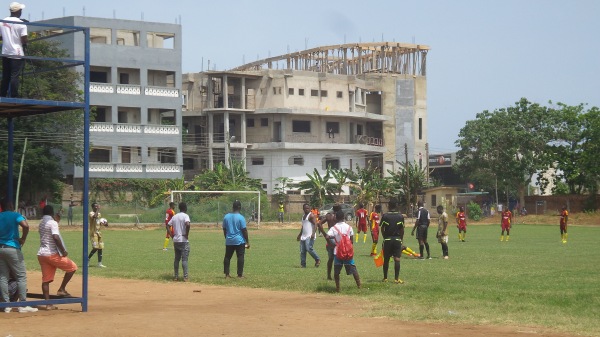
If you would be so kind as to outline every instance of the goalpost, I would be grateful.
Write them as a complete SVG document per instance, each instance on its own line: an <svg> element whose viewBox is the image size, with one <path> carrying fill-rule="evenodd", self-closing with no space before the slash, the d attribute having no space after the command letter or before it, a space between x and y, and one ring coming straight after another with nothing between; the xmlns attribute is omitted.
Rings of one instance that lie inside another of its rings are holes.
<svg viewBox="0 0 600 337"><path fill-rule="evenodd" d="M261 213L261 192L257 190L258 191L171 191L170 197L170 201L174 203L174 195L177 194L257 194L258 203L257 208L257 218L255 219L257 222L257 228L259 228L261 219L262 218Z"/></svg>

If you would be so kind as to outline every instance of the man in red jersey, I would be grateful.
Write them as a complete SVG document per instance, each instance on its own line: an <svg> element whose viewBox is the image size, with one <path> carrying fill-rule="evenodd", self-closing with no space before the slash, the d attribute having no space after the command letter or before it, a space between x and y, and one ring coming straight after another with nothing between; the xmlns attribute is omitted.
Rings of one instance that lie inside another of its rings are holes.
<svg viewBox="0 0 600 337"><path fill-rule="evenodd" d="M169 238L173 236L173 230L172 226L169 225L169 222L175 214L175 203L170 201L169 205L169 209L166 210L165 220L166 234L165 241L164 239L163 251L168 251L167 247L169 242Z"/></svg>
<svg viewBox="0 0 600 337"><path fill-rule="evenodd" d="M364 210L364 206L361 202L359 205L359 209L355 212L355 214L357 218L357 234L355 238L355 242L358 242L358 238L361 231L364 233L363 239L363 243L367 242L366 241L367 233L367 226L368 212L365 208Z"/></svg>
<svg viewBox="0 0 600 337"><path fill-rule="evenodd" d="M558 215L562 218L560 218L560 225L561 239L562 243L566 243L567 241L568 234L567 233L568 217L569 213L567 209L567 206L563 206L561 213Z"/></svg>
<svg viewBox="0 0 600 337"><path fill-rule="evenodd" d="M374 210L370 215L369 219L371 223L371 234L373 243L372 246L371 252L371 256L376 256L377 254L377 248L379 233L379 226L381 215L381 205L376 205Z"/></svg>
<svg viewBox="0 0 600 337"><path fill-rule="evenodd" d="M455 217L459 231L458 237L460 241L465 242L466 230L467 225L466 216L464 209L465 208L461 206Z"/></svg>
<svg viewBox="0 0 600 337"><path fill-rule="evenodd" d="M502 229L500 241L504 241L504 233L506 230L506 241L509 241L509 239L511 224L512 214L508 208L506 208L501 214L501 227Z"/></svg>

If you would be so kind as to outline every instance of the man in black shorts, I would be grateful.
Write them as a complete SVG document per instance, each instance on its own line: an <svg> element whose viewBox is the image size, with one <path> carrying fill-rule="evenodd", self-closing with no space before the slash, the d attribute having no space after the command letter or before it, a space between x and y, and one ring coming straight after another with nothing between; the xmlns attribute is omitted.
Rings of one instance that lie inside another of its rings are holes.
<svg viewBox="0 0 600 337"><path fill-rule="evenodd" d="M390 210L382 216L380 223L381 232L383 239L383 253L384 257L383 272L384 277L383 282L387 282L389 264L389 260L393 255L394 261L395 283L400 284L405 282L399 279L400 267L400 260L402 249L402 242L404 235L404 218L402 214L397 211L398 202L395 198L390 199L388 206Z"/></svg>
<svg viewBox="0 0 600 337"><path fill-rule="evenodd" d="M423 208L423 202L419 200L418 205L417 218L414 226L410 235L414 235L416 228L417 232L417 239L419 243L420 255L419 259L424 259L423 252L423 248L426 248L427 255L427 259L431 259L430 254L430 250L429 245L427 241L428 227L430 223L430 215L427 209Z"/></svg>

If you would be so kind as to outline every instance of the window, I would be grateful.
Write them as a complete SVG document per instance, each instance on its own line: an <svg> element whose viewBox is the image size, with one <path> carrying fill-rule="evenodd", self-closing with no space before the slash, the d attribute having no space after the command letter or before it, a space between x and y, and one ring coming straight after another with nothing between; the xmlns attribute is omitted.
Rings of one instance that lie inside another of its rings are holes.
<svg viewBox="0 0 600 337"><path fill-rule="evenodd" d="M174 49L174 43L175 35L174 33L154 32L148 32L146 37L147 41L147 46L152 48Z"/></svg>
<svg viewBox="0 0 600 337"><path fill-rule="evenodd" d="M321 90L321 97L328 97L328 91L326 90Z"/></svg>
<svg viewBox="0 0 600 337"><path fill-rule="evenodd" d="M319 95L319 91L314 89L312 89L311 92L311 96L313 97L317 97Z"/></svg>
<svg viewBox="0 0 600 337"><path fill-rule="evenodd" d="M343 92L341 91L337 91L336 95L338 99L339 98L343 98Z"/></svg>
<svg viewBox="0 0 600 337"><path fill-rule="evenodd" d="M339 122L326 122L326 132L329 134L339 133Z"/></svg>
<svg viewBox="0 0 600 337"><path fill-rule="evenodd" d="M357 125L357 135L363 135L363 126L361 125Z"/></svg>
<svg viewBox="0 0 600 337"><path fill-rule="evenodd" d="M418 130L419 140L423 139L422 138L422 118L419 118L418 125Z"/></svg>
<svg viewBox="0 0 600 337"><path fill-rule="evenodd" d="M301 156L291 156L288 160L288 164L291 165L296 165L303 166L304 164L304 158Z"/></svg>
<svg viewBox="0 0 600 337"><path fill-rule="evenodd" d="M247 118L246 123L248 128L249 127L254 127L254 118Z"/></svg>
<svg viewBox="0 0 600 337"><path fill-rule="evenodd" d="M269 122L268 118L261 118L261 127L268 127L269 123Z"/></svg>
<svg viewBox="0 0 600 337"><path fill-rule="evenodd" d="M339 158L324 158L323 161L323 170L325 170L329 167L331 167L331 169L339 169L340 167L340 162Z"/></svg>
<svg viewBox="0 0 600 337"><path fill-rule="evenodd" d="M311 122L309 121L294 120L292 123L293 130L291 131L295 132L299 132L310 133L311 131Z"/></svg>
<svg viewBox="0 0 600 337"><path fill-rule="evenodd" d="M104 107L96 107L96 115L95 122L106 122L106 108Z"/></svg>
<svg viewBox="0 0 600 337"><path fill-rule="evenodd" d="M434 193L432 196L431 194L431 205L432 207L436 207L437 205L437 197Z"/></svg>
<svg viewBox="0 0 600 337"><path fill-rule="evenodd" d="M262 186L263 190L267 190L267 184L262 184Z"/></svg>
<svg viewBox="0 0 600 337"><path fill-rule="evenodd" d="M108 73L104 71L90 71L90 82L103 83L108 83Z"/></svg>
<svg viewBox="0 0 600 337"><path fill-rule="evenodd" d="M122 84L129 84L129 74L127 73L120 73L119 76L119 83Z"/></svg>
<svg viewBox="0 0 600 337"><path fill-rule="evenodd" d="M123 30L117 30L117 35L116 39L117 45L135 46L139 46L140 33L139 31Z"/></svg>
<svg viewBox="0 0 600 337"><path fill-rule="evenodd" d="M290 95L294 95L294 88L289 88L288 91L289 96Z"/></svg>
<svg viewBox="0 0 600 337"><path fill-rule="evenodd" d="M264 165L264 157L252 157L251 161L252 165Z"/></svg>
<svg viewBox="0 0 600 337"><path fill-rule="evenodd" d="M299 89L298 94L298 95L303 96L304 96L304 89Z"/></svg>
<svg viewBox="0 0 600 337"><path fill-rule="evenodd" d="M89 158L90 163L91 162L102 163L110 163L110 149L94 148L90 151Z"/></svg>

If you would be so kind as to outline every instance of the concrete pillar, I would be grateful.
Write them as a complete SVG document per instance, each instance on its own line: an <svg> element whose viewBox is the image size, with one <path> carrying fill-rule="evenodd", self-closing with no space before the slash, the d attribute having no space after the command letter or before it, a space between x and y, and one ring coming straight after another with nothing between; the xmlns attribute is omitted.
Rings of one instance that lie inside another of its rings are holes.
<svg viewBox="0 0 600 337"><path fill-rule="evenodd" d="M212 113L208 113L208 149L209 169L212 170L214 169L213 146L213 139L214 121L214 117Z"/></svg>
<svg viewBox="0 0 600 337"><path fill-rule="evenodd" d="M229 112L225 110L224 115L224 138L225 158L226 166L229 167L231 166L231 163L229 159L230 157L230 139L229 118Z"/></svg>
<svg viewBox="0 0 600 337"><path fill-rule="evenodd" d="M242 111L241 118L241 136L240 134L241 139L240 141L244 146L242 150L242 157L244 168L245 171L246 169L246 161L245 159L247 154L246 147L247 140L246 129L247 128L246 121L246 113ZM242 87L244 87L244 79L242 79Z"/></svg>
<svg viewBox="0 0 600 337"><path fill-rule="evenodd" d="M228 99L228 76L226 75L224 75L222 79L222 86L223 104L223 108L227 109L229 108Z"/></svg>
<svg viewBox="0 0 600 337"><path fill-rule="evenodd" d="M242 77L241 82L241 94L240 96L241 104L240 108L242 109L246 109L246 92L245 77ZM245 117L243 120L243 125L245 125ZM245 127L241 129L245 131Z"/></svg>

